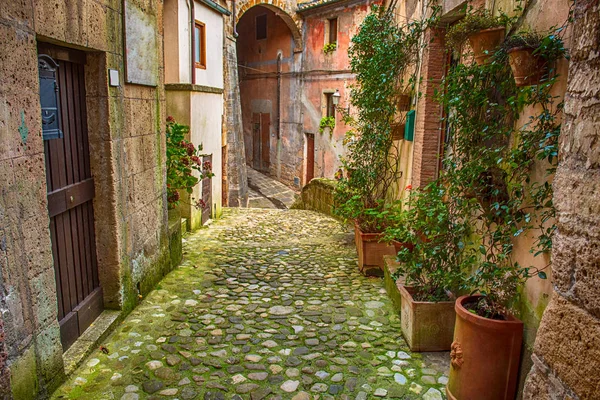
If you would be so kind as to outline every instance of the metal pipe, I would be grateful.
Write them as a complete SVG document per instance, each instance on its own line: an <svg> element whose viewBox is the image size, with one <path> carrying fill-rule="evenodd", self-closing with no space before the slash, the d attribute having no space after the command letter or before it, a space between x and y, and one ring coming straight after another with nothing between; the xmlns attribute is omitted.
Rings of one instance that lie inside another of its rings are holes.
<svg viewBox="0 0 600 400"><path fill-rule="evenodd" d="M277 57L277 108L278 112L277 123L277 139L281 138L280 137L281 121L281 70L282 66L281 63L282 59L282 55L280 52Z"/></svg>
<svg viewBox="0 0 600 400"><path fill-rule="evenodd" d="M196 83L195 64L195 0L189 0L190 14L190 57L191 57L190 61L191 76L190 76L192 85Z"/></svg>
<svg viewBox="0 0 600 400"><path fill-rule="evenodd" d="M236 7L236 0L232 0L232 22L233 34L234 38L237 38L239 36L237 31L236 20L236 14L237 16Z"/></svg>

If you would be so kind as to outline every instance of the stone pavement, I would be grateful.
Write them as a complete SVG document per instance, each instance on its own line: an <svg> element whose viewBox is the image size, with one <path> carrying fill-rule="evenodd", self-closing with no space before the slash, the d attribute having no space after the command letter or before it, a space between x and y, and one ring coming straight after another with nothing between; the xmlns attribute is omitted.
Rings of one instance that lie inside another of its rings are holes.
<svg viewBox="0 0 600 400"><path fill-rule="evenodd" d="M249 207L256 208L269 208L288 209L294 202L298 194L282 183L247 166L248 183L249 189Z"/></svg>
<svg viewBox="0 0 600 400"><path fill-rule="evenodd" d="M185 238L183 263L162 281L121 324L105 342L108 354L96 350L55 394L53 398L104 399L253 399L366 399L389 398L442 400L448 353L411 354L401 336L399 319L393 310L380 278L365 278L358 273L353 237L347 227L322 214L298 210L225 209L223 218Z"/></svg>

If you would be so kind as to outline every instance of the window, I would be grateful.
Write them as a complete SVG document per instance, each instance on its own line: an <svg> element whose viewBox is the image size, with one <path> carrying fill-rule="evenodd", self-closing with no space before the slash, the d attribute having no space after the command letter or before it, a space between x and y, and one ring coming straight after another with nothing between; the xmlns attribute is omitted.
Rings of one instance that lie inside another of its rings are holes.
<svg viewBox="0 0 600 400"><path fill-rule="evenodd" d="M257 16L255 21L256 23L256 40L262 40L267 38L267 15L266 14Z"/></svg>
<svg viewBox="0 0 600 400"><path fill-rule="evenodd" d="M206 69L206 35L205 24L195 20L194 39L194 64L196 68Z"/></svg>
<svg viewBox="0 0 600 400"><path fill-rule="evenodd" d="M328 19L328 24L329 32L327 44L337 44L338 23L338 18L331 18L333 19Z"/></svg>
<svg viewBox="0 0 600 400"><path fill-rule="evenodd" d="M324 93L325 97L326 109L326 117L334 117L335 115L335 108L333 102L333 92L328 92L330 93Z"/></svg>

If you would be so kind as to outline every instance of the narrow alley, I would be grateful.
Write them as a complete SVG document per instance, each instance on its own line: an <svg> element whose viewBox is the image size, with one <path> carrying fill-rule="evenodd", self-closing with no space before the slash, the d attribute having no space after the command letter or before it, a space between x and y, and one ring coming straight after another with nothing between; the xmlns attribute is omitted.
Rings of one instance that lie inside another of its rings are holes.
<svg viewBox="0 0 600 400"><path fill-rule="evenodd" d="M249 191L248 189L249 207L254 208L266 208L289 209L297 197L297 193L279 181L249 167L247 169Z"/></svg>
<svg viewBox="0 0 600 400"><path fill-rule="evenodd" d="M381 279L363 277L357 270L353 237L347 227L324 215L307 211L291 210L225 209L223 218L184 239L184 261L160 283L120 325L103 344L107 353L97 349L55 394L53 398L86 399L317 399L365 399L370 398L441 399L448 368L444 363L447 354L411 354L402 338L399 319L385 293Z"/></svg>

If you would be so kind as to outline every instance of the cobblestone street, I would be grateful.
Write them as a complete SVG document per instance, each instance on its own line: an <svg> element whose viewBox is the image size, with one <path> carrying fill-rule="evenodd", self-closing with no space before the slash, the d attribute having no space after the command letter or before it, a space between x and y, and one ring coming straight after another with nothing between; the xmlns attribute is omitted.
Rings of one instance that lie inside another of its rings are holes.
<svg viewBox="0 0 600 400"><path fill-rule="evenodd" d="M54 398L104 399L297 399L366 399L370 398L443 399L447 354L411 354L401 336L400 323L384 290L382 280L358 275L353 237L348 229L333 219L308 211L225 209L223 218L184 239L184 261L124 320L104 343L109 354L96 350L55 394Z"/></svg>
<svg viewBox="0 0 600 400"><path fill-rule="evenodd" d="M282 183L264 174L249 167L247 167L249 190L249 207L254 208L264 208L287 209L293 204L297 196L294 191Z"/></svg>

